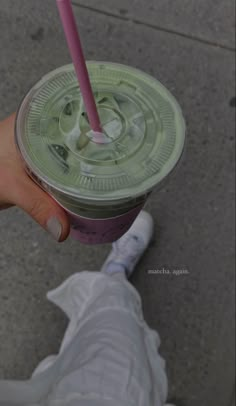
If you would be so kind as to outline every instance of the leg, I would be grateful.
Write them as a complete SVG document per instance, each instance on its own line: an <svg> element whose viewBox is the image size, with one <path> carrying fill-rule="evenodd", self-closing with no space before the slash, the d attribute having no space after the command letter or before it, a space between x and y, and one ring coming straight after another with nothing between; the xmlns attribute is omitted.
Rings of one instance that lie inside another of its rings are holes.
<svg viewBox="0 0 236 406"><path fill-rule="evenodd" d="M114 244L112 252L102 269L102 273L84 273L74 276L60 288L50 295L51 299L63 308L71 319L71 322L63 343L60 356L61 376L49 399L49 405L54 405L54 401L61 401L60 405L99 406L163 406L166 400L167 392L167 382L164 362L157 352L160 342L158 335L149 329L143 318L140 296L126 279L126 275L130 275L150 241L153 226L149 215L142 214L124 237Z"/></svg>
<svg viewBox="0 0 236 406"><path fill-rule="evenodd" d="M167 382L165 370L165 363L158 353L160 342L158 334L149 329L143 318L141 302L139 295L126 279L126 275L130 276L136 264L148 245L152 232L152 222L149 216L142 213L125 236L113 245L113 251L104 265L101 273L84 272L75 275L70 278L57 289L48 295L49 299L60 307L68 315L70 322L58 355L46 359L36 370L31 380L24 382L0 382L0 406L139 406L163 406L167 396Z"/></svg>

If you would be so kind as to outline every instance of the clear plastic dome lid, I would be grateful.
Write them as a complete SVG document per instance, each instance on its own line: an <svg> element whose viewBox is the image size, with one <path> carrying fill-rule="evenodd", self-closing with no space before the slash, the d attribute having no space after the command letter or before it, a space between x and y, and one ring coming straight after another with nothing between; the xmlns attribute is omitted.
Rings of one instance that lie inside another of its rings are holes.
<svg viewBox="0 0 236 406"><path fill-rule="evenodd" d="M157 80L138 70L122 65L110 63L88 62L88 68L104 135L98 144L95 134L91 131L73 66L69 65L58 69L43 77L26 96L18 112L16 131L17 142L24 160L31 171L52 190L61 191L66 195L84 200L100 200L105 202L132 198L146 193L163 181L174 168L182 155L185 139L185 125L181 110L175 98Z"/></svg>

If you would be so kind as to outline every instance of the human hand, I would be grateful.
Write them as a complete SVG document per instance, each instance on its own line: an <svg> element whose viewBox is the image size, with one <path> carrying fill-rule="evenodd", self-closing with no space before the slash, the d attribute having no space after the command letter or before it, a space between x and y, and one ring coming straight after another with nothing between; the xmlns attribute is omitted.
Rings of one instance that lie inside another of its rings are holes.
<svg viewBox="0 0 236 406"><path fill-rule="evenodd" d="M70 228L69 221L65 212L53 199L31 180L25 171L14 141L15 113L12 116L0 123L0 210L8 208L15 205L24 210L58 241L64 241L68 236Z"/></svg>

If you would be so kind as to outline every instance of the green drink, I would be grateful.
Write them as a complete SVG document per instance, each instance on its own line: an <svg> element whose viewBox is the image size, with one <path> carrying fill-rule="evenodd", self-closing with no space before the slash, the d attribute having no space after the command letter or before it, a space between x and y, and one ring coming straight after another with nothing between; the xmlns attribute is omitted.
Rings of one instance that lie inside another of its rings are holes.
<svg viewBox="0 0 236 406"><path fill-rule="evenodd" d="M185 126L180 107L172 95L156 80L138 70L121 65L109 63L89 62L88 69L104 134L98 137L91 131L73 66L69 65L51 72L33 87L24 100L19 110L16 125L16 140L27 169L31 175L70 215L72 227L72 235L83 243L101 243L114 241L127 231L137 216L153 188L161 185L179 161L183 151L185 139Z"/></svg>

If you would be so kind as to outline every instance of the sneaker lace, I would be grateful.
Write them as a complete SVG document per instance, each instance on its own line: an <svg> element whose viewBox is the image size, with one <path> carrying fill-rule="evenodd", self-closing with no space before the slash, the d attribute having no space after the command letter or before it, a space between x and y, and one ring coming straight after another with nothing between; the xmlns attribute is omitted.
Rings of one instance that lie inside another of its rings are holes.
<svg viewBox="0 0 236 406"><path fill-rule="evenodd" d="M131 235L127 234L129 235L124 236L120 241L115 244L115 249L119 256L124 256L130 259L131 260L135 259L140 252L140 249L143 248L143 242L142 238L136 235Z"/></svg>

